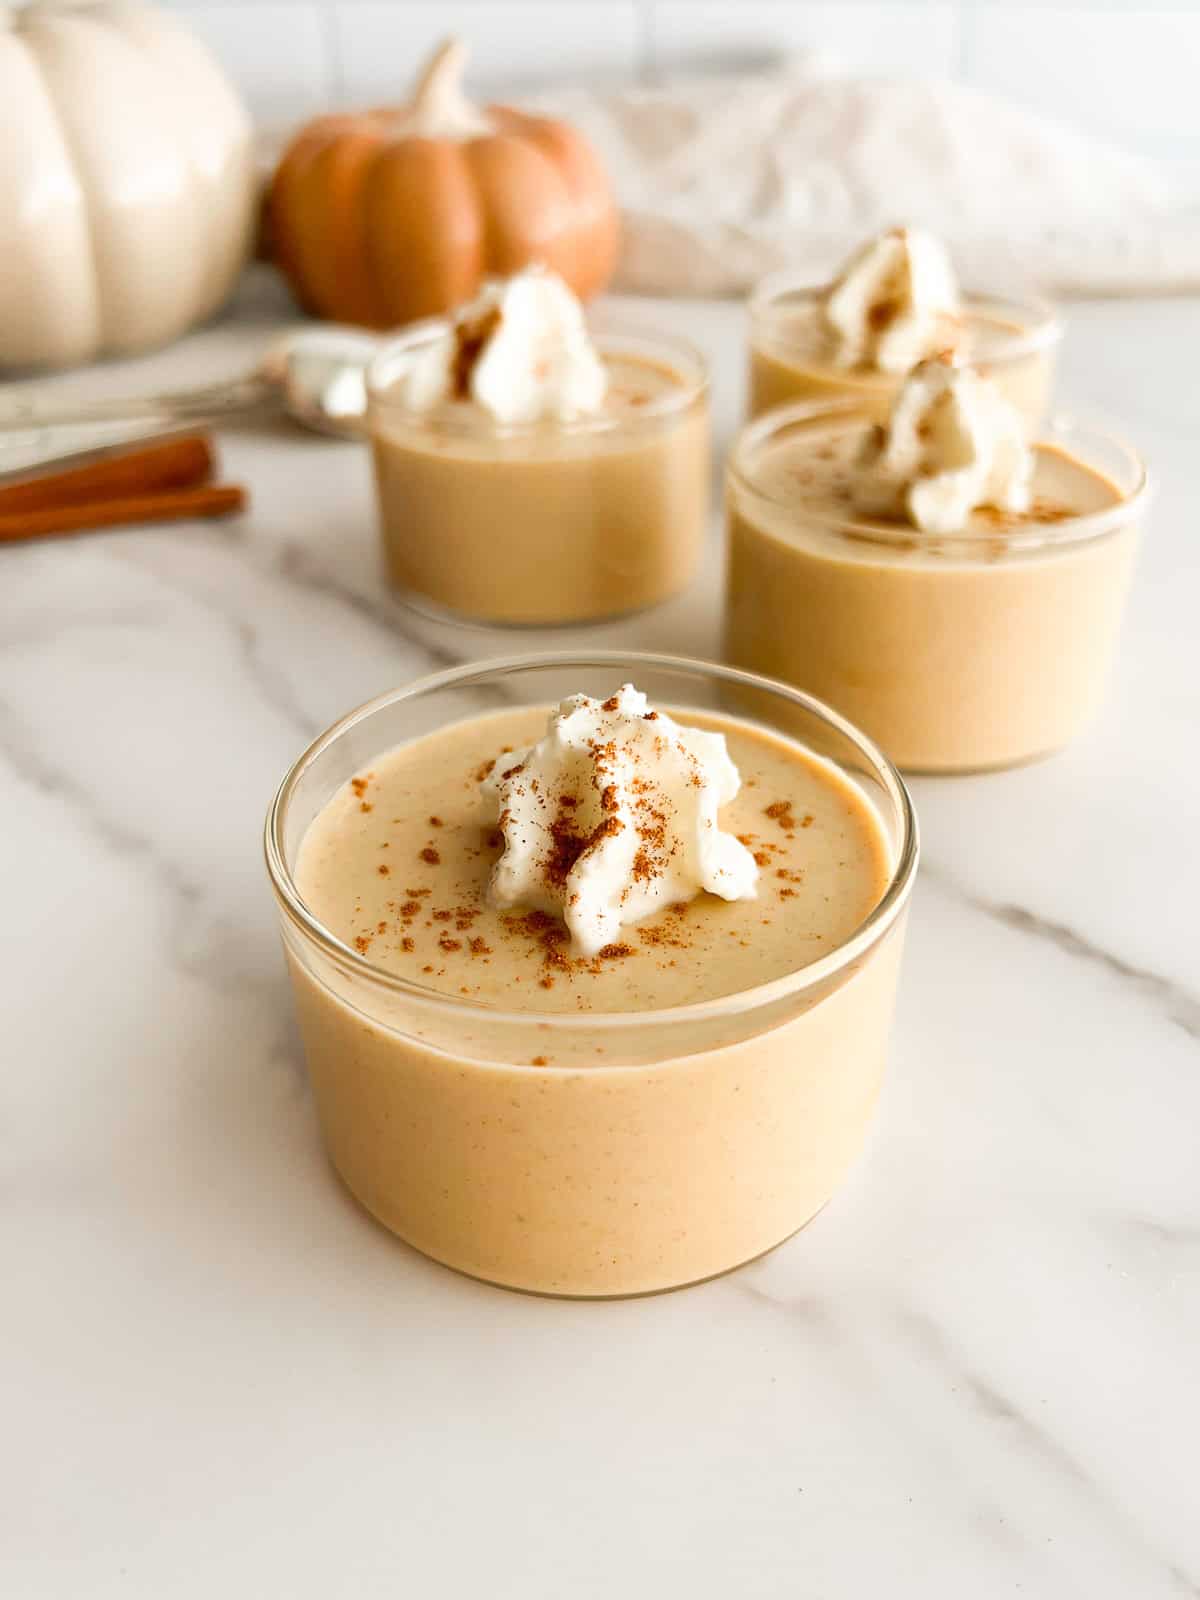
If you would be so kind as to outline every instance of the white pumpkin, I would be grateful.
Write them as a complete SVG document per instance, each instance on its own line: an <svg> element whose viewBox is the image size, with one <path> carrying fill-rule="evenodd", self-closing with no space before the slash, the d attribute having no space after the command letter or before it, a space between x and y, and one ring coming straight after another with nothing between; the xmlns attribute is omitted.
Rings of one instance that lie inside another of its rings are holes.
<svg viewBox="0 0 1200 1600"><path fill-rule="evenodd" d="M70 4L63 0L36 0L24 8L0 4L0 366L65 365L109 353L130 352L166 341L217 309L229 292L250 247L257 195L249 115L213 59L179 22L158 10L131 3Z"/></svg>

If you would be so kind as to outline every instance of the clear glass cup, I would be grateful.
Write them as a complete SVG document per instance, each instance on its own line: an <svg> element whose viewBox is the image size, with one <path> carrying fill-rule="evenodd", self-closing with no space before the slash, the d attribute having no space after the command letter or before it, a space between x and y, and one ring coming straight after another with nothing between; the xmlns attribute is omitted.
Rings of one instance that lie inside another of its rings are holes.
<svg viewBox="0 0 1200 1600"><path fill-rule="evenodd" d="M816 311L828 285L812 285L785 271L768 277L756 288L749 302L750 326L748 416L753 419L769 409L796 402L851 398L882 422L887 416L903 375L840 368L822 359ZM1064 328L1051 303L1034 295L1017 298L980 291L962 297L968 339L963 355L975 368L991 378L1033 428L1041 423L1050 408L1057 352Z"/></svg>
<svg viewBox="0 0 1200 1600"><path fill-rule="evenodd" d="M775 498L760 484L761 466L775 448L869 427L872 415L850 400L782 407L747 425L734 443L727 467L726 657L738 666L792 682L828 701L874 737L906 772L966 772L1012 765L1051 753L1071 740L1100 702L1116 641L1148 496L1146 466L1134 451L1115 438L1062 418L1040 432L1039 444L1054 445L1100 475L1121 493L1120 502L1094 514L1030 520L1014 527L936 539L903 525L832 514L827 504L805 502L801 495Z"/></svg>
<svg viewBox="0 0 1200 1600"><path fill-rule="evenodd" d="M444 320L415 325L383 348L369 369L367 423L372 446L383 548L389 578L407 602L437 619L527 627L606 620L657 605L684 589L695 573L709 520L710 438L707 364L691 344L663 335L597 323L591 331L601 355L619 374L647 373L651 391L644 402L575 420L502 425L474 406L429 414L405 406L393 387L412 362L447 330Z"/></svg>
<svg viewBox="0 0 1200 1600"><path fill-rule="evenodd" d="M475 1277L531 1292L590 1297L646 1293L705 1279L765 1252L804 1225L824 1204L861 1147L881 1079L906 913L917 864L917 827L907 792L889 761L844 719L802 693L729 668L665 656L602 653L517 656L449 671L380 697L337 722L304 753L284 779L266 821L266 855L320 1120L331 1160L352 1193L379 1220L423 1253ZM378 967L319 923L299 894L293 872L304 833L335 792L387 749L500 705L552 705L570 693L606 694L628 676L665 709L722 714L800 743L836 765L876 809L889 843L893 869L881 902L843 945L786 977L719 999L650 1012L546 1014L504 1010L436 992Z"/></svg>

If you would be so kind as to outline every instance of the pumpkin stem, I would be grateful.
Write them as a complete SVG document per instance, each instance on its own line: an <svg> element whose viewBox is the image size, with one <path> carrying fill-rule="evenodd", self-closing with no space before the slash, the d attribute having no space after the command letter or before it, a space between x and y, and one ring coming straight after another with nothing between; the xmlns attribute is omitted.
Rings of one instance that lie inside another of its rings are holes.
<svg viewBox="0 0 1200 1600"><path fill-rule="evenodd" d="M436 102L461 95L461 85L468 56L468 48L463 40L452 37L445 40L437 47L418 78L411 99L414 107L421 107L431 100Z"/></svg>
<svg viewBox="0 0 1200 1600"><path fill-rule="evenodd" d="M468 52L465 41L451 37L439 46L419 77L409 107L413 131L434 137L444 136L466 138L489 132L492 125L464 94L462 83Z"/></svg>
<svg viewBox="0 0 1200 1600"><path fill-rule="evenodd" d="M462 76L467 68L467 46L461 38L446 38L432 54L414 88L410 106L417 118L429 118L434 122L466 120L478 123L478 113L462 91Z"/></svg>

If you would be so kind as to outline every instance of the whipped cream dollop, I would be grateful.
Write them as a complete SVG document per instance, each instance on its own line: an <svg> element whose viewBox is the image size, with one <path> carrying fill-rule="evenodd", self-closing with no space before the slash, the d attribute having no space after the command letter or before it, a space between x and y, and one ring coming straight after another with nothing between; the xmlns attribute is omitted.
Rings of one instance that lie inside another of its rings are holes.
<svg viewBox="0 0 1200 1600"><path fill-rule="evenodd" d="M947 253L937 238L919 229L898 228L866 243L851 257L824 296L821 307L827 330L832 337L835 362L842 367L861 366L888 373L906 373L921 359L958 347L962 341L961 306L956 278Z"/></svg>
<svg viewBox="0 0 1200 1600"><path fill-rule="evenodd" d="M961 532L973 511L984 506L1016 514L1029 509L1034 459L1026 441L1021 416L989 380L970 369L939 360L920 363L899 388L887 428L874 432L865 445L853 491L858 508L876 515L903 516L923 532L942 536Z"/></svg>
<svg viewBox="0 0 1200 1600"><path fill-rule="evenodd" d="M492 808L505 844L490 881L490 900L500 908L525 907L562 916L577 950L592 957L618 938L621 929L666 905L688 900L703 890L727 900L755 898L758 870L750 850L718 826L717 811L737 794L741 781L722 734L686 727L650 707L644 694L628 684L603 701L580 694L566 699L551 713L545 736L527 751L502 758L482 784L485 802Z"/></svg>
<svg viewBox="0 0 1200 1600"><path fill-rule="evenodd" d="M533 266L509 278L487 282L476 299L459 309L446 333L423 350L400 380L401 401L411 409L428 410L448 400L470 401L501 423L532 422L547 418L567 421L601 411L609 384L606 369L591 340L580 303L561 277L543 268Z"/></svg>

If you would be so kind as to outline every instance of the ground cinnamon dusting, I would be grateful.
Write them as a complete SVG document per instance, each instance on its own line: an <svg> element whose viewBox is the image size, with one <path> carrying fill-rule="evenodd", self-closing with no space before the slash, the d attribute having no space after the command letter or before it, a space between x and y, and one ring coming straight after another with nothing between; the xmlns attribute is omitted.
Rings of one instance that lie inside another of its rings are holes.
<svg viewBox="0 0 1200 1600"><path fill-rule="evenodd" d="M419 858L428 864L433 865L439 865L441 859L437 850L433 846L428 846L419 851Z"/></svg>
<svg viewBox="0 0 1200 1600"><path fill-rule="evenodd" d="M455 400L469 399L472 375L485 347L500 324L501 313L498 307L490 307L473 320L465 319L457 323L454 330L455 346L450 365L450 393Z"/></svg>
<svg viewBox="0 0 1200 1600"><path fill-rule="evenodd" d="M577 833L573 806L565 806L560 800L558 813L549 828L550 848L542 865L547 881L558 888L564 888L569 875L581 857L604 839L616 835L625 827L620 819L609 814L589 834Z"/></svg>
<svg viewBox="0 0 1200 1600"><path fill-rule="evenodd" d="M390 867L386 864L380 864L377 869L378 874L381 876L386 877L390 875Z"/></svg>

